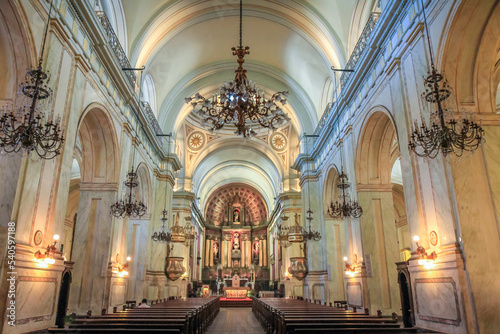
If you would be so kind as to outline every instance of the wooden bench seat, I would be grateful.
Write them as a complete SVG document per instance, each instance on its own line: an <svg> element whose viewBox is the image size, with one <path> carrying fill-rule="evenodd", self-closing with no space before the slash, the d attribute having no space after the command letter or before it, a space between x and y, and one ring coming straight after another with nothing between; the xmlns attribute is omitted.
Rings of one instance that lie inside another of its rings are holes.
<svg viewBox="0 0 500 334"><path fill-rule="evenodd" d="M133 308L118 312L96 316L83 316L77 317L65 328L50 328L49 333L95 333L99 332L122 333L133 332L137 333L158 332L192 334L201 334L205 332L218 313L220 308L220 301L219 296L205 299L187 300L178 299L156 304L149 308Z"/></svg>

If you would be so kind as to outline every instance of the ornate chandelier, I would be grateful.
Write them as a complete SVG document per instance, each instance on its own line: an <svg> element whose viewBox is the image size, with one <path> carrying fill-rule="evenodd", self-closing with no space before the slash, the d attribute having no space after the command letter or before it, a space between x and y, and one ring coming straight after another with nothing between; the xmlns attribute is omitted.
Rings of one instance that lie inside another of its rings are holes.
<svg viewBox="0 0 500 334"><path fill-rule="evenodd" d="M318 241L321 239L321 235L319 231L312 230L311 225L313 211L309 208L307 212L307 216L306 218L308 221L308 229L303 231L304 240L306 241L310 241L310 240L314 241Z"/></svg>
<svg viewBox="0 0 500 334"><path fill-rule="evenodd" d="M129 217L138 218L142 217L146 212L147 207L145 205L141 200L137 201L137 200L133 194L133 188L137 187L139 183L137 179L137 174L134 170L134 164L133 162L131 170L127 175L127 179L124 183L128 189L128 193L123 198L119 200L115 203L111 205L111 214L117 218L123 218L127 216ZM135 149L134 151L134 160L135 158Z"/></svg>
<svg viewBox="0 0 500 334"><path fill-rule="evenodd" d="M348 189L350 186L347 176L342 169L339 177L339 181L336 187L342 190L341 198L341 202L336 201L334 205L333 201L332 201L328 210L328 214L333 218L339 219L346 218L359 218L363 215L363 210L358 201L353 200L348 197Z"/></svg>
<svg viewBox="0 0 500 334"><path fill-rule="evenodd" d="M13 153L17 153L22 150L28 154L33 150L43 159L51 159L60 154L60 150L64 140L63 131L60 126L60 122L59 118L54 121L51 116L45 118L43 110L50 109L53 92L48 85L50 78L49 74L42 70L43 57L50 19L52 9L53 1L51 3L43 39L38 66L36 69L29 70L26 74L25 81L19 85L17 95L17 102L18 106L3 107L1 111L0 124L0 152Z"/></svg>
<svg viewBox="0 0 500 334"><path fill-rule="evenodd" d="M154 242L169 243L170 243L172 239L172 235L170 231L166 231L165 228L165 222L168 221L168 212L165 208L162 212L162 216L160 219L162 223L162 225L159 231L157 232L154 228L153 233L151 237Z"/></svg>
<svg viewBox="0 0 500 334"><path fill-rule="evenodd" d="M288 241L288 238L289 228L290 227L281 225L278 227L278 231L276 239L281 247L287 248L291 246L293 244ZM289 217L284 215L281 220L285 222L287 221Z"/></svg>
<svg viewBox="0 0 500 334"><path fill-rule="evenodd" d="M156 229L153 230L153 234L151 237L154 242L158 242L170 244L172 240L172 235L171 231L165 229L165 223L168 222L168 216L167 203L168 195L167 180L165 183L165 205L162 211L162 216L160 220L162 224L160 229L157 233ZM164 135L169 137L168 140L168 145L167 154L170 155L170 142L171 134L169 135ZM167 164L167 168L166 173L168 176L169 172L169 164Z"/></svg>
<svg viewBox="0 0 500 334"><path fill-rule="evenodd" d="M199 115L202 119L202 126L206 127L211 132L219 130L226 124L233 124L236 128L235 134L245 137L254 136L257 134L247 122L256 126L260 125L273 131L291 119L283 112L282 108L286 103L286 98L289 92L286 91L274 93L270 98L266 98L263 90L259 91L254 82L247 79L246 72L243 68L244 56L249 53L249 46L243 47L242 40L242 0L240 0L240 36L238 48L232 47L233 55L237 56L238 67L233 81L225 82L218 93L214 93L211 99L207 99L198 93L193 97L189 97L185 99L185 103L190 103L193 108L193 112Z"/></svg>
<svg viewBox="0 0 500 334"><path fill-rule="evenodd" d="M484 131L481 126L469 119L453 119L446 120L445 116L445 112L452 114L453 112L443 107L443 102L451 96L451 91L444 76L438 72L435 68L430 39L424 7L422 4L422 9L427 37L431 63L431 71L424 79L425 91L421 96L429 103L435 105L435 113L431 114L430 127L428 127L422 117L420 128L416 121L411 136L409 144L409 149L419 156L424 157L435 158L441 152L445 158L447 154L452 153L459 157L466 151L474 152L481 143L484 136Z"/></svg>
<svg viewBox="0 0 500 334"><path fill-rule="evenodd" d="M190 246L194 241L198 239L198 234L195 230L195 227L189 222L193 218L189 217L186 217L190 219L189 220L184 227L184 231L185 239L186 239L184 243L186 246Z"/></svg>

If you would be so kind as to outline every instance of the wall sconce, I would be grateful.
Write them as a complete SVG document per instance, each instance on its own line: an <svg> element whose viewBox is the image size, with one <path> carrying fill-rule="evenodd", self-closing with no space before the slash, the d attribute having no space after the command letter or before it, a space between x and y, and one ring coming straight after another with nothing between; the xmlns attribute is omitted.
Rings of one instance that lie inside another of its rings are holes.
<svg viewBox="0 0 500 334"><path fill-rule="evenodd" d="M291 276L288 271L285 271L284 278L285 276L285 280L290 280L290 276Z"/></svg>
<svg viewBox="0 0 500 334"><path fill-rule="evenodd" d="M434 267L436 261L437 255L435 251L434 250L431 254L427 254L425 248L418 244L420 239L418 236L414 236L414 238L413 238L416 243L417 247L416 253L419 257L418 263L419 265L423 265L426 269L430 269Z"/></svg>
<svg viewBox="0 0 500 334"><path fill-rule="evenodd" d="M129 262L131 261L131 257L129 255L126 259L127 261L128 262L123 265L122 264L118 262L119 258L119 254L118 253L116 257L116 261L113 265L112 273L114 273L118 275L120 277L124 277L129 275Z"/></svg>
<svg viewBox="0 0 500 334"><path fill-rule="evenodd" d="M58 253L56 247L57 242L59 239L59 235L55 234L53 237L54 242L53 245L48 245L46 250L44 254L42 254L39 249L34 255L34 260L40 264L44 265L45 267L49 264L55 264L54 254Z"/></svg>
<svg viewBox="0 0 500 334"><path fill-rule="evenodd" d="M355 276L356 272L357 259L357 255L355 253L354 258L354 262L351 264L347 262L348 258L346 257L343 258L343 259L345 263L345 271L346 275L350 276L351 278Z"/></svg>

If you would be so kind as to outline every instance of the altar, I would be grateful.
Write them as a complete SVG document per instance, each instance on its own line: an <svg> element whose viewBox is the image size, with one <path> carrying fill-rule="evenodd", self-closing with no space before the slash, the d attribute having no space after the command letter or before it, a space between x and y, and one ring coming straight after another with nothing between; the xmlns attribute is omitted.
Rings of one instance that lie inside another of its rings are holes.
<svg viewBox="0 0 500 334"><path fill-rule="evenodd" d="M245 299L247 296L247 291L251 289L248 287L225 287L223 288L225 296L228 299Z"/></svg>

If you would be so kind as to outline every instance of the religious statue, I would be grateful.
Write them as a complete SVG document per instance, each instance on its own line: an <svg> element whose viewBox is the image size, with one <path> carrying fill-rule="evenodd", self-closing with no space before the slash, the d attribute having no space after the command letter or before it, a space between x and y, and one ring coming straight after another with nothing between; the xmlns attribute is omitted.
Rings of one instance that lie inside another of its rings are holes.
<svg viewBox="0 0 500 334"><path fill-rule="evenodd" d="M254 244L254 253L258 254L259 252L259 246L260 248L259 243L257 240Z"/></svg>
<svg viewBox="0 0 500 334"><path fill-rule="evenodd" d="M240 211L238 209L234 209L233 214L233 223L240 223Z"/></svg>
<svg viewBox="0 0 500 334"><path fill-rule="evenodd" d="M213 243L213 257L216 259L220 258L219 257L219 246L217 242Z"/></svg>
<svg viewBox="0 0 500 334"><path fill-rule="evenodd" d="M234 234L233 246L233 250L238 250L240 249L239 238L239 234L240 233L236 232Z"/></svg>

